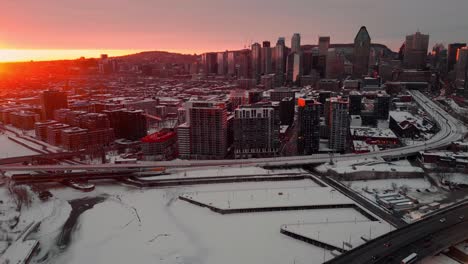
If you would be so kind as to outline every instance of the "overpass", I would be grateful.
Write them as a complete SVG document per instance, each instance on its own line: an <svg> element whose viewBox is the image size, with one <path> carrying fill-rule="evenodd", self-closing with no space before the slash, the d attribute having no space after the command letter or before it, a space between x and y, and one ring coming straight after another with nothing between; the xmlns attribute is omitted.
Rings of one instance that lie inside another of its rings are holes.
<svg viewBox="0 0 468 264"><path fill-rule="evenodd" d="M0 166L0 171L49 171L72 170L88 170L93 171L108 170L131 169L150 170L155 167L176 168L180 168L232 166L297 166L326 163L330 160L329 154L312 154L314 155L248 159L214 160L180 160L156 162L148 162L137 164L109 164L87 165L60 165L16 166ZM451 116L434 102L418 91L408 91L417 103L436 121L441 130L431 138L423 143L392 149L383 150L371 153L355 154L335 154L333 161L372 158L379 157L389 160L402 158L414 155L424 150L437 149L445 147L451 144L451 142L463 139L467 130L463 123Z"/></svg>
<svg viewBox="0 0 468 264"><path fill-rule="evenodd" d="M461 203L415 223L403 227L381 236L369 242L344 253L324 263L327 264L347 264L386 263L400 263L404 258L412 253L418 254L418 260L434 255L444 250L453 245L468 239L468 234L466 231L468 227L468 203Z"/></svg>

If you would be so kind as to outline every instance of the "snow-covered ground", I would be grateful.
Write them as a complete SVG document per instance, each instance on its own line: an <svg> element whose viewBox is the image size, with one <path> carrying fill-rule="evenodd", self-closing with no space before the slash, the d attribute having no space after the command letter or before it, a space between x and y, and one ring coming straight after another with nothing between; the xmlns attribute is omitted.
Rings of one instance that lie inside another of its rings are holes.
<svg viewBox="0 0 468 264"><path fill-rule="evenodd" d="M0 159L3 158L17 157L21 156L32 155L37 155L38 153L18 144L12 140L8 139L7 135L3 134L0 134L0 144L1 148L0 155Z"/></svg>
<svg viewBox="0 0 468 264"><path fill-rule="evenodd" d="M330 187L318 187L316 183L310 180L298 180L298 181L258 182L202 185L168 188L140 189L125 186L98 184L94 191L86 193L72 189L59 187L50 190L54 196L42 214L35 209L32 215L24 214L29 220L43 220L37 233L29 237L40 241L41 249L31 263L188 263L192 264L271 263L320 263L325 259L333 258L329 251L286 236L280 233L281 226L288 224L369 221L360 213L353 208L249 213L224 215L177 199L182 194L205 194L216 193L220 195L240 194L254 192L259 196L269 192L273 196L282 191L285 198L289 192L290 202L297 195L316 204L315 199L327 198L332 195L337 198L340 193L330 191ZM60 228L68 215L72 215L69 203L86 197L106 197L104 201L85 211L78 218L68 247L61 248L56 245L57 238L60 234ZM264 201L275 199L266 194ZM353 203L348 198L342 197L347 203ZM40 202L36 200L35 204L39 209ZM319 189L326 191L320 195ZM328 227L324 226L324 235Z"/></svg>

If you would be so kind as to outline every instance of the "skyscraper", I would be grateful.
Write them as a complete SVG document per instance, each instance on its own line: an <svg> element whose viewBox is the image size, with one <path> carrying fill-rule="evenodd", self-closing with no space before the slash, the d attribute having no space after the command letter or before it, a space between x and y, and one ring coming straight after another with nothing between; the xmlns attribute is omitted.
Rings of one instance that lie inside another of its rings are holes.
<svg viewBox="0 0 468 264"><path fill-rule="evenodd" d="M269 41L264 41L263 44L263 46L261 50L261 56L262 60L261 67L261 73L264 74L268 74L272 73L272 54L271 50L270 43Z"/></svg>
<svg viewBox="0 0 468 264"><path fill-rule="evenodd" d="M319 55L325 55L326 57L329 48L330 42L330 37L328 36L319 36L318 46L319 50Z"/></svg>
<svg viewBox="0 0 468 264"><path fill-rule="evenodd" d="M421 34L418 30L415 34L406 36L405 47L404 52L403 65L405 68L414 69L423 69L426 65L426 60L428 51L429 39L429 35Z"/></svg>
<svg viewBox="0 0 468 264"><path fill-rule="evenodd" d="M457 60L457 56L458 50L459 49L463 47L466 47L466 43L453 43L448 45L447 64L447 72L449 72L453 70Z"/></svg>
<svg viewBox="0 0 468 264"><path fill-rule="evenodd" d="M235 110L234 121L234 148L235 158L253 158L275 156L279 150L279 124L275 118L275 111L273 107L261 106L254 106L243 106Z"/></svg>
<svg viewBox="0 0 468 264"><path fill-rule="evenodd" d="M298 122L299 126L298 131L297 145L298 155L310 155L319 151L320 133L320 114L322 110L323 105L319 102L311 99L298 98Z"/></svg>
<svg viewBox="0 0 468 264"><path fill-rule="evenodd" d="M362 26L356 36L354 40L354 60L353 75L356 77L360 77L364 76L368 74L369 62L371 39L369 34L365 26Z"/></svg>
<svg viewBox="0 0 468 264"><path fill-rule="evenodd" d="M236 65L238 57L238 52L236 51L229 51L227 57L227 72L228 76L232 77L236 75Z"/></svg>
<svg viewBox="0 0 468 264"><path fill-rule="evenodd" d="M55 90L49 90L43 92L40 97L42 108L43 118L47 120L49 119L53 119L55 110L63 108L68 108L68 103L67 96L66 92L63 92Z"/></svg>
<svg viewBox="0 0 468 264"><path fill-rule="evenodd" d="M291 40L291 52L295 53L293 52L299 53L301 50L301 38L299 33L294 33Z"/></svg>
<svg viewBox="0 0 468 264"><path fill-rule="evenodd" d="M276 45L273 49L272 58L273 71L275 74L275 82L277 87L283 85L284 81L284 77L286 65L286 58L285 54L286 52L286 48L284 42L284 38L279 38Z"/></svg>
<svg viewBox="0 0 468 264"><path fill-rule="evenodd" d="M262 61L261 56L261 45L258 43L253 43L251 47L251 52L252 74L252 78L256 79L258 84L261 74L261 65Z"/></svg>
<svg viewBox="0 0 468 264"><path fill-rule="evenodd" d="M466 73L468 66L468 47L465 47L458 49L457 56L456 55L457 61L455 66L456 78L456 79L459 83L464 84L466 80ZM458 86L462 86L464 85L460 85Z"/></svg>
<svg viewBox="0 0 468 264"><path fill-rule="evenodd" d="M345 152L347 145L347 141L349 130L349 125L350 125L348 113L348 101L338 97L331 97L333 98L327 99L326 106L329 110L325 112L327 112L329 116L329 129L330 133L329 140L329 148L337 152Z"/></svg>
<svg viewBox="0 0 468 264"><path fill-rule="evenodd" d="M244 49L240 51L239 51L237 59L236 68L236 74L237 78L242 78L246 79L251 77L252 67L251 69L252 64L251 59L251 53L249 49Z"/></svg>
<svg viewBox="0 0 468 264"><path fill-rule="evenodd" d="M287 62L287 81L294 84L299 84L300 80L300 78L302 75L302 68L301 53L299 52L292 52L288 55Z"/></svg>

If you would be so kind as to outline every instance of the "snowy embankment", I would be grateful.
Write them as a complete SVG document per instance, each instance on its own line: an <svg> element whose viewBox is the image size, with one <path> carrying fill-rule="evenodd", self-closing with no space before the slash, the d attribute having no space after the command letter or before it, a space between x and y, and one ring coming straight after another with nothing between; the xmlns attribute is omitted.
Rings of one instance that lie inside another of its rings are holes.
<svg viewBox="0 0 468 264"><path fill-rule="evenodd" d="M29 204L23 204L20 210L17 209L17 202L5 185L0 188L0 199L2 202L0 206L0 227L5 237L7 248L0 258L0 263L5 263L8 261L11 263L22 263L36 247L39 243L42 250L48 251L49 248L53 246L54 240L59 233L63 225L70 215L71 208L67 201L58 199L54 199L44 202L40 201L37 197L28 187L24 187L29 197Z"/></svg>

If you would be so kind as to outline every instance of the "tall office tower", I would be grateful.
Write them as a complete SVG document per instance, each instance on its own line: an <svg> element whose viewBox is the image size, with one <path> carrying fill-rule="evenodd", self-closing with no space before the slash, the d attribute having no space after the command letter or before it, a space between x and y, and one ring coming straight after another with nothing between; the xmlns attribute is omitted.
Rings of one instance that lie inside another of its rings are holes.
<svg viewBox="0 0 468 264"><path fill-rule="evenodd" d="M277 155L279 150L279 125L275 118L275 111L273 107L257 106L243 106L235 110L234 117L234 148L235 158L250 158L269 157Z"/></svg>
<svg viewBox="0 0 468 264"><path fill-rule="evenodd" d="M217 74L220 75L226 75L227 73L227 51L225 52L218 52L217 55Z"/></svg>
<svg viewBox="0 0 468 264"><path fill-rule="evenodd" d="M391 101L391 97L385 92L383 92L378 94L374 102L374 115L377 119L381 119L385 120L388 119L390 109Z"/></svg>
<svg viewBox="0 0 468 264"><path fill-rule="evenodd" d="M249 49L244 49L240 51L239 50L238 57L236 67L236 72L237 78L241 78L246 79L251 77L252 67L251 69L252 64L251 59L251 53Z"/></svg>
<svg viewBox="0 0 468 264"><path fill-rule="evenodd" d="M330 42L330 37L328 36L319 36L318 45L319 51L319 55L326 56L329 48Z"/></svg>
<svg viewBox="0 0 468 264"><path fill-rule="evenodd" d="M209 75L210 74L217 74L218 69L217 64L217 53L213 52L208 52L210 53L206 53L202 54L201 59L202 68L205 74Z"/></svg>
<svg viewBox="0 0 468 264"><path fill-rule="evenodd" d="M261 51L262 49L260 44L258 43L254 43L251 47L251 52L252 74L252 78L257 80L257 84L260 81L261 71L262 58L261 57Z"/></svg>
<svg viewBox="0 0 468 264"><path fill-rule="evenodd" d="M272 57L272 61L273 71L275 74L275 85L276 87L280 86L284 84L286 63L286 48L284 44L284 38L279 38L277 43L275 47L273 48Z"/></svg>
<svg viewBox="0 0 468 264"><path fill-rule="evenodd" d="M58 109L64 108L68 108L68 103L67 96L66 92L63 92L55 90L47 90L49 91L44 91L40 96L41 105L42 107L42 115L45 120L52 120L54 117L54 111Z"/></svg>
<svg viewBox="0 0 468 264"><path fill-rule="evenodd" d="M286 72L287 78L287 82L292 83L298 85L300 84L300 78L302 75L302 62L301 53L296 52L292 52L288 55L287 60L287 74Z"/></svg>
<svg viewBox="0 0 468 264"><path fill-rule="evenodd" d="M371 40L370 36L365 26L362 26L356 36L354 40L354 60L353 75L356 77L360 77L364 76L368 74Z"/></svg>
<svg viewBox="0 0 468 264"><path fill-rule="evenodd" d="M262 60L261 67L261 73L264 74L268 74L272 73L272 52L270 46L270 42L268 41L264 41L263 44L263 46L261 50L261 56Z"/></svg>
<svg viewBox="0 0 468 264"><path fill-rule="evenodd" d="M465 47L466 47L466 43L453 43L448 45L447 64L447 72L449 72L453 70L457 60L457 55L458 49Z"/></svg>
<svg viewBox="0 0 468 264"><path fill-rule="evenodd" d="M298 122L299 126L298 130L297 145L298 155L310 155L319 151L320 133L320 114L322 110L323 105L319 102L312 99L298 98Z"/></svg>
<svg viewBox="0 0 468 264"><path fill-rule="evenodd" d="M330 131L329 140L329 148L337 152L342 152L346 150L347 144L347 139L349 131L350 122L349 121L348 101L338 97L333 97L327 100L326 106L329 110L325 112L327 112L329 116L329 133Z"/></svg>
<svg viewBox="0 0 468 264"><path fill-rule="evenodd" d="M220 102L202 101L204 102L191 102L191 105L188 110L189 116L190 128L191 158L196 159L221 159L225 158L227 150L227 111L224 103Z"/></svg>
<svg viewBox="0 0 468 264"><path fill-rule="evenodd" d="M279 37L276 44L277 46L279 45L286 46L285 38L283 37Z"/></svg>
<svg viewBox="0 0 468 264"><path fill-rule="evenodd" d="M456 80L460 81L461 82L465 80L468 63L468 47L465 47L458 49L457 56L457 61L455 67L456 76Z"/></svg>
<svg viewBox="0 0 468 264"><path fill-rule="evenodd" d="M314 55L313 50L308 50L310 51L304 51L302 54L302 71L303 75L309 75L314 67Z"/></svg>
<svg viewBox="0 0 468 264"><path fill-rule="evenodd" d="M301 38L299 33L294 33L291 40L291 52L294 53L294 52L299 53L301 52Z"/></svg>
<svg viewBox="0 0 468 264"><path fill-rule="evenodd" d="M349 114L352 115L359 115L361 114L362 106L362 95L360 92L356 91L351 91L349 95Z"/></svg>
<svg viewBox="0 0 468 264"><path fill-rule="evenodd" d="M328 53L326 57L326 64L325 68L326 70L325 77L329 79L334 79L343 77L345 69L344 68L345 58L343 54L344 53L338 52L333 48L328 50Z"/></svg>
<svg viewBox="0 0 468 264"><path fill-rule="evenodd" d="M426 65L426 60L428 51L429 39L429 35L421 34L418 30L415 34L406 36L405 48L404 50L403 67L411 69L423 69Z"/></svg>

